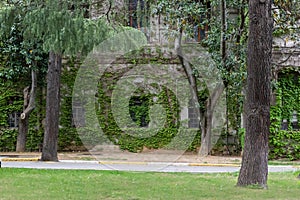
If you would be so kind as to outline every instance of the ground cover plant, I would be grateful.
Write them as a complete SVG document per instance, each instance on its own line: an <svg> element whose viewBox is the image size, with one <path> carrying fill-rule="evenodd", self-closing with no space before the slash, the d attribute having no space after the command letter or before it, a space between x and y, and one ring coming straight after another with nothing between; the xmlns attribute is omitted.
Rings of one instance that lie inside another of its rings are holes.
<svg viewBox="0 0 300 200"><path fill-rule="evenodd" d="M124 199L128 200L149 199L180 199L204 199L208 200L217 199L227 200L238 199L254 199L258 200L263 199L289 199L287 200L299 199L300 180L296 177L300 172L270 173L268 182L269 190L242 188L236 187L237 173L200 174L184 173L167 173L133 172L81 170L49 170L0 168L0 200L12 199L16 200L21 199L106 199Z"/></svg>

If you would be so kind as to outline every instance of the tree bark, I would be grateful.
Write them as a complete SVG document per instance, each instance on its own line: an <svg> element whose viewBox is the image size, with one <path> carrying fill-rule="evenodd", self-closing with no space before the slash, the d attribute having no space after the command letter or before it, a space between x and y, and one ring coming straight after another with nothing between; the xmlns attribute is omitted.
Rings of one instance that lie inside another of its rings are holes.
<svg viewBox="0 0 300 200"><path fill-rule="evenodd" d="M57 152L57 146L59 126L59 121L60 99L60 78L61 72L62 58L61 54L53 53L55 52L49 52L49 63L47 75L47 85L46 108L46 112L45 129L41 161L58 161Z"/></svg>
<svg viewBox="0 0 300 200"><path fill-rule="evenodd" d="M28 131L29 125L29 119L30 113L34 110L35 106L36 91L37 85L36 76L36 72L37 71L33 70L31 72L31 78L32 80L30 94L28 94L29 92L29 87L26 87L23 92L24 96L24 109L22 113L21 114L19 122L18 134L16 147L16 151L19 152L24 152L26 149L26 139Z"/></svg>
<svg viewBox="0 0 300 200"><path fill-rule="evenodd" d="M246 115L246 125L245 144L240 172L238 179L237 185L240 186L256 185L262 188L267 188L268 164L268 142L270 122L270 97L271 91L270 87L271 67L272 39L272 31L273 23L271 13L271 0L253 0L249 2L249 18L250 16L249 32L248 51L247 58L248 66L247 71L248 75L247 80L246 103L245 105Z"/></svg>

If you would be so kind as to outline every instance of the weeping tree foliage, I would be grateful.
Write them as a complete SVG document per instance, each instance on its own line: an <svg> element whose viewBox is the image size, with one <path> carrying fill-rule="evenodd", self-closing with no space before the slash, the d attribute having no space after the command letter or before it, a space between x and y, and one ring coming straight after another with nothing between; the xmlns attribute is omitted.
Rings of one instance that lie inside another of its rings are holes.
<svg viewBox="0 0 300 200"><path fill-rule="evenodd" d="M41 160L46 161L57 161L57 144L59 120L60 88L60 80L62 59L64 55L75 55L79 54L83 56L89 52L96 45L105 39L109 31L107 26L104 21L100 18L93 20L88 18L91 7L92 9L91 1L85 0L68 1L60 0L45 1L43 0L38 0L34 1L12 1L10 5L5 9L8 17L6 21L9 22L10 20L9 16L18 9L25 9L25 15L21 22L23 27L24 32L23 36L25 41L33 43L37 41L41 41L43 50L49 54L49 62L47 76L46 120L45 123L45 129L42 156ZM16 6L16 4L21 4L21 6Z"/></svg>

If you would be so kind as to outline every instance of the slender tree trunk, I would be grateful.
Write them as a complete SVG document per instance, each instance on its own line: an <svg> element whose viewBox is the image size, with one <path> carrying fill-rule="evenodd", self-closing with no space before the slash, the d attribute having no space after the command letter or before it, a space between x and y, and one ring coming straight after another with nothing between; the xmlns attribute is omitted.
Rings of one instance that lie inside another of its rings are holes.
<svg viewBox="0 0 300 200"><path fill-rule="evenodd" d="M43 145L41 161L58 161L57 152L57 146L59 126L59 121L60 99L60 78L61 72L62 58L61 54L57 54L53 52L49 52L49 65L47 75L47 85L46 108L46 112L45 129Z"/></svg>
<svg viewBox="0 0 300 200"><path fill-rule="evenodd" d="M221 96L224 90L224 84L221 83L216 86L211 94L210 93L205 107L205 111L203 115L202 113L201 132L201 144L199 152L199 156L205 156L209 155L212 148L211 142L213 123L213 113L217 104L217 103Z"/></svg>
<svg viewBox="0 0 300 200"><path fill-rule="evenodd" d="M29 87L26 87L23 92L24 98L24 109L22 113L21 114L19 124L18 134L16 147L16 151L19 152L24 152L26 149L26 139L28 131L29 125L29 119L30 113L34 110L35 106L36 90L37 86L36 77L36 71L32 70L31 73L32 80L30 94L29 93Z"/></svg>
<svg viewBox="0 0 300 200"><path fill-rule="evenodd" d="M250 20L248 48L248 67L247 71L248 75L247 80L246 105L246 127L245 144L240 172L237 185L240 186L256 185L267 189L268 163L268 143L270 120L270 97L271 91L270 87L271 65L272 41L272 29L273 23L271 15L271 0L251 0L249 3L249 16Z"/></svg>
<svg viewBox="0 0 300 200"><path fill-rule="evenodd" d="M218 101L221 96L224 89L224 85L223 84L219 84L208 97L205 109L205 112L201 111L200 106L197 107L199 108L198 112L200 115L200 122L199 127L201 127L201 145L199 153L200 156L205 156L209 155L212 147L211 144L211 139L212 135L211 132L212 130L213 112ZM194 103L194 105L196 105L200 103L200 101L198 97L198 92L197 81L195 76L193 72L193 69L191 65L184 57L182 50L181 44L183 32L181 28L179 31L179 37L176 38L175 43L175 48L178 56L183 67L185 73L188 79L192 91L192 99Z"/></svg>

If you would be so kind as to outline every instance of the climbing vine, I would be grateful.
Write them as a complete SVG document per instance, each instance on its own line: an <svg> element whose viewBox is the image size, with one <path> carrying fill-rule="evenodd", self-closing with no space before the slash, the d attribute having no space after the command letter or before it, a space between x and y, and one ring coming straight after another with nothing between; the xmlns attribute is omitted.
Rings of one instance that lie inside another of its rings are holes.
<svg viewBox="0 0 300 200"><path fill-rule="evenodd" d="M300 85L299 72L292 68L286 68L279 73L279 76L276 89L276 105L271 107L271 115L270 138L270 153L269 155L271 159L278 158L287 158L291 160L300 159L300 133L299 129L300 109ZM298 126L295 126L294 121L296 118L298 121Z"/></svg>

